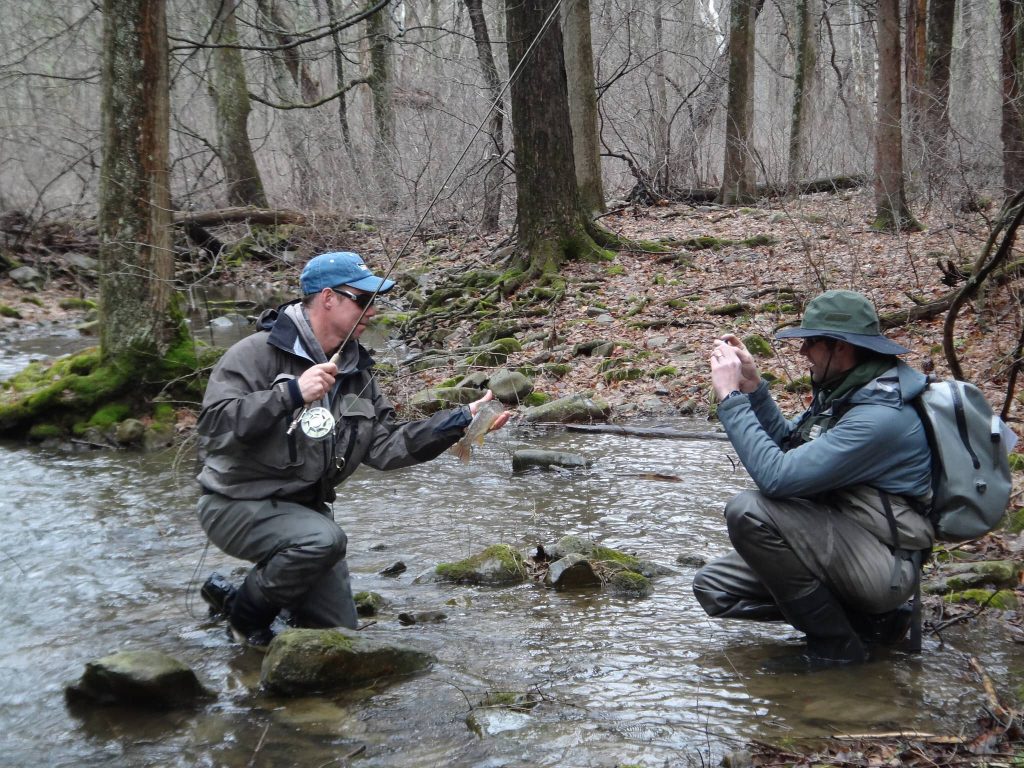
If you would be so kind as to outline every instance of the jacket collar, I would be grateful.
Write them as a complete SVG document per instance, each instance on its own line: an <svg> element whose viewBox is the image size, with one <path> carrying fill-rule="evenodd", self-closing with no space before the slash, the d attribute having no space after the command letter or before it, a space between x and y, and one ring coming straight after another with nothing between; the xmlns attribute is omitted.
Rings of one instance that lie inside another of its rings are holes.
<svg viewBox="0 0 1024 768"><path fill-rule="evenodd" d="M293 300L274 309L267 309L258 317L257 326L260 331L269 331L267 343L285 352L315 363L315 358L306 347L294 322L284 310L288 306L300 303L302 300ZM371 367L375 363L367 349L353 339L348 342L347 349L339 368L345 369L344 363L355 356L355 365L345 372L360 372Z"/></svg>

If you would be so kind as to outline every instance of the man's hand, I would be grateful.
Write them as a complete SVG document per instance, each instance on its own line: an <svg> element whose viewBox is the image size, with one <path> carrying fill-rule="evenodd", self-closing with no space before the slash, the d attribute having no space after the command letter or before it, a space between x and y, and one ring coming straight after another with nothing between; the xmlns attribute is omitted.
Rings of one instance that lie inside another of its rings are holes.
<svg viewBox="0 0 1024 768"><path fill-rule="evenodd" d="M487 402L494 399L493 392L488 389L482 398L469 404L470 414L475 417L481 406ZM512 415L511 412L506 410L498 416L488 431L494 431L504 426Z"/></svg>
<svg viewBox="0 0 1024 768"><path fill-rule="evenodd" d="M326 362L309 367L298 379L299 389L304 402L308 404L318 401L333 387L338 370L336 365L330 362Z"/></svg>
<svg viewBox="0 0 1024 768"><path fill-rule="evenodd" d="M715 350L724 347L735 353L740 362L740 380L737 388L742 392L749 394L756 390L760 384L761 378L756 362L741 340L735 335L730 333L722 336L716 343Z"/></svg>

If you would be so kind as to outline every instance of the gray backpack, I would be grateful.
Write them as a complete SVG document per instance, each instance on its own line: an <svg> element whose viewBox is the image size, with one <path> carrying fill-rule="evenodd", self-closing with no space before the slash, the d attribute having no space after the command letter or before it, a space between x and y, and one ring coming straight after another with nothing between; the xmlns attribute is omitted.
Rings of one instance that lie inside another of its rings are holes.
<svg viewBox="0 0 1024 768"><path fill-rule="evenodd" d="M1005 514L1011 491L1011 482L1008 455L1016 441L1015 435L993 411L982 392L970 383L953 380L935 380L930 377L926 389L912 401L923 423L932 454L933 494L930 516L938 539L954 542L980 537L997 526Z"/></svg>

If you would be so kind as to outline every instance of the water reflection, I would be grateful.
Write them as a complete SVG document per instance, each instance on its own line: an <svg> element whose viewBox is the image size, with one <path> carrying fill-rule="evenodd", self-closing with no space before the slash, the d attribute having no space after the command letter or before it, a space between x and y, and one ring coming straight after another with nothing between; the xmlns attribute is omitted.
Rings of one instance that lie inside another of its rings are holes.
<svg viewBox="0 0 1024 768"><path fill-rule="evenodd" d="M727 442L646 440L532 429L494 434L468 466L447 455L432 464L385 474L362 468L343 489L335 513L349 533L354 587L380 592L390 605L368 631L414 644L437 655L438 662L427 674L326 698L279 700L258 691L259 657L231 645L219 624L208 622L195 583L213 568L229 573L241 564L211 549L200 566L205 541L194 519L190 461L175 472L173 453L145 456L120 453L61 455L19 446L0 446L5 491L0 500L0 600L6 609L0 646L0 748L8 765L140 765L322 765L350 755L369 766L477 765L540 765L687 764L711 760L744 739L951 726L974 716L984 698L958 651L929 639L920 658L898 655L856 670L797 673L767 663L795 648L798 639L788 627L708 620L689 592L693 568L675 563L680 554L717 555L728 547L720 513L726 499L749 481L732 467ZM647 600L628 600L593 593L559 594L531 584L501 590L415 582L418 574L502 540L526 548L570 533L594 538L672 568ZM161 715L105 711L75 717L63 706L62 685L80 675L85 661L133 646L164 650L191 665L219 698L196 713ZM510 453L526 446L582 452L595 461L590 471L511 474ZM532 692L541 702L528 712L467 722L491 691ZM997 640L974 636L970 648L998 679L1018 659ZM448 621L404 627L395 620L399 611L443 610ZM642 472L679 475L679 484L640 478ZM409 568L397 578L378 574L399 559Z"/></svg>

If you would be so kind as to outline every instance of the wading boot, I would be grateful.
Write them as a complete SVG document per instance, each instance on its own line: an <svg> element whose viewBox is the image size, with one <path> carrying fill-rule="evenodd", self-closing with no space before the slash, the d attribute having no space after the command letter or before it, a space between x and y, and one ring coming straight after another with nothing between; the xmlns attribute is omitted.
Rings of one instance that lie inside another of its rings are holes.
<svg viewBox="0 0 1024 768"><path fill-rule="evenodd" d="M907 602L896 609L882 614L851 614L850 619L858 635L864 643L889 646L894 646L902 642L910 629L913 618L913 602Z"/></svg>
<svg viewBox="0 0 1024 768"><path fill-rule="evenodd" d="M780 602L779 606L789 623L807 635L807 659L813 667L833 666L864 663L868 657L860 638L852 626L842 606L826 586L820 585L810 593L794 600Z"/></svg>
<svg viewBox="0 0 1024 768"><path fill-rule="evenodd" d="M265 598L255 581L256 571L252 570L236 593L232 602L228 619L229 630L234 639L243 645L265 653L276 633L270 628L280 609Z"/></svg>
<svg viewBox="0 0 1024 768"><path fill-rule="evenodd" d="M209 606L209 616L214 617L227 616L230 612L231 604L238 589L226 577L214 571L204 583L200 591L201 596Z"/></svg>

